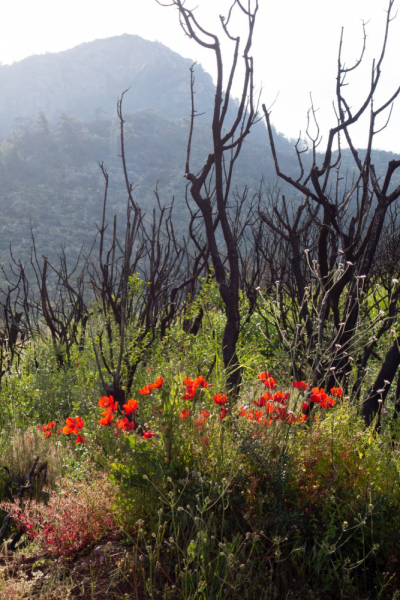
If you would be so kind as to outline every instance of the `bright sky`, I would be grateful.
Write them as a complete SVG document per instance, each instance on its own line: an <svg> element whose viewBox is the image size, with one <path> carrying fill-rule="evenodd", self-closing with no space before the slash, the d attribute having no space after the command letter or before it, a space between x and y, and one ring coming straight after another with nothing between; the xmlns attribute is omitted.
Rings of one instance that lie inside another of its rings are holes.
<svg viewBox="0 0 400 600"><path fill-rule="evenodd" d="M310 91L319 112L320 126L326 142L328 129L335 124L332 102L334 98L338 45L341 27L345 27L344 57L349 65L358 57L362 46L362 20L370 22L367 26L368 40L363 70L349 78L349 104L354 108L360 104L369 82L372 60L379 55L384 29L388 0L259 0L260 8L253 48L255 64L255 80L258 85L263 84L262 101L269 105L279 95L273 108L272 119L276 128L290 138L298 137L300 129L304 132ZM128 33L137 34L149 40L158 40L182 55L192 58L213 74L214 63L210 52L200 48L185 36L179 26L176 9L160 7L155 0L3 0L0 24L0 60L6 65L30 55L61 51L87 41ZM377 97L377 103L388 98L400 84L399 53L400 15L392 23L386 59L383 69L381 92ZM218 16L231 3L227 0L187 0L187 6L198 6L197 17L205 26L215 30L219 29ZM400 152L400 97L395 105L390 126L376 138L375 147ZM359 147L365 146L368 123L364 122L356 129L355 140ZM395 7L400 8L400 0L396 0Z"/></svg>

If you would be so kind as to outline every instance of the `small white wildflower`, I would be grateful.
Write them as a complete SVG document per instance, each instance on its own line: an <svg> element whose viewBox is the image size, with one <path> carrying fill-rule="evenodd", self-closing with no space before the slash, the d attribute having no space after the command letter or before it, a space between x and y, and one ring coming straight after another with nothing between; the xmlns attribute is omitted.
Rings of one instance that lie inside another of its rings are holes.
<svg viewBox="0 0 400 600"><path fill-rule="evenodd" d="M258 286L254 289L256 289L256 291L260 291L260 286Z"/></svg>
<svg viewBox="0 0 400 600"><path fill-rule="evenodd" d="M383 316L385 313L383 310L379 310L379 315Z"/></svg>

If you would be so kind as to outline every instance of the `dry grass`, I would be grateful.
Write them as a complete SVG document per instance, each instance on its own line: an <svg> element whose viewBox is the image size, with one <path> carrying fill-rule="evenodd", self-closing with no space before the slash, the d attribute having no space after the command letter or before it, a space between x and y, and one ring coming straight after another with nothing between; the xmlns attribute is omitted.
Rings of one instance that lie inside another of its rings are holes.
<svg viewBox="0 0 400 600"><path fill-rule="evenodd" d="M47 483L50 487L54 486L57 479L62 473L65 460L72 455L72 451L67 444L63 444L61 440L54 443L49 443L49 440L45 438L42 432L33 427L23 431L17 429L10 433L8 442L2 453L0 460L2 464L7 466L10 470L13 480L17 480L22 476L26 475L30 470L35 456L39 456L41 462L47 462L48 466L47 471Z"/></svg>
<svg viewBox="0 0 400 600"><path fill-rule="evenodd" d="M104 540L92 550L69 559L43 560L39 555L28 555L23 552L12 554L4 548L0 560L0 600L23 600L27 599L44 600L65 600L70 599L89 600L124 600L128 599L143 600L146 596L143 589L144 583L142 577L138 577L135 566L135 554L131 549L124 546L117 535ZM164 598L175 598L174 590L166 584Z"/></svg>

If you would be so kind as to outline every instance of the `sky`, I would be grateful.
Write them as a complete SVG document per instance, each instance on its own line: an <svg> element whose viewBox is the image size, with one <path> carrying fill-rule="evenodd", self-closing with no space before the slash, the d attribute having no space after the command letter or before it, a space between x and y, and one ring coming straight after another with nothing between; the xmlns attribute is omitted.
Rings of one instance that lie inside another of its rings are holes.
<svg viewBox="0 0 400 600"><path fill-rule="evenodd" d="M252 55L254 59L255 83L261 91L261 101L268 106L273 103L271 119L277 130L289 138L304 137L311 92L322 135L322 150L330 128L336 124L332 104L335 92L338 47L342 26L344 30L343 56L347 65L351 65L359 56L362 46L362 21L367 22L367 49L362 66L348 77L347 98L354 111L362 102L369 85L373 59L379 56L383 38L388 0L259 0L260 7L255 31ZM1 0L0 41L0 62L10 64L33 54L62 51L82 43L126 33L139 35L148 40L157 40L182 55L194 59L213 75L215 67L212 52L201 48L192 40L188 39L180 27L176 8L158 6L155 0ZM386 57L382 71L382 84L376 99L376 106L388 99L400 84L400 13L391 25ZM231 0L187 0L187 7L195 7L198 20L208 29L222 34L218 14L225 14ZM400 97L395 104L389 126L375 138L375 148L400 152ZM354 141L358 147L365 147L368 121L367 117L354 128ZM242 18L233 21L232 33L245 35L246 25ZM224 45L225 64L228 64L232 45ZM236 96L241 92L238 84L234 89ZM396 0L394 8L400 8L400 0Z"/></svg>

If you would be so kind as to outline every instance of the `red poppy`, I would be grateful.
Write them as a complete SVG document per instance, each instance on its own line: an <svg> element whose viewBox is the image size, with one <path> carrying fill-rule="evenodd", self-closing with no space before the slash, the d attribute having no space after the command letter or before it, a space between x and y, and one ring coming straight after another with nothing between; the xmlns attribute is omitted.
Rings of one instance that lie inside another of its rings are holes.
<svg viewBox="0 0 400 600"><path fill-rule="evenodd" d="M302 410L305 411L308 409L309 405L309 403L307 402L303 402L302 405Z"/></svg>
<svg viewBox="0 0 400 600"><path fill-rule="evenodd" d="M186 409L181 411L178 416L183 420L186 420L190 415L192 411L190 410L186 410Z"/></svg>
<svg viewBox="0 0 400 600"><path fill-rule="evenodd" d="M332 387L330 390L331 394L335 397L338 398L342 397L343 393L343 392L342 388L336 387Z"/></svg>
<svg viewBox="0 0 400 600"><path fill-rule="evenodd" d="M151 388L156 389L158 389L162 387L164 383L164 381L163 377L158 377L156 381L154 383L150 384Z"/></svg>
<svg viewBox="0 0 400 600"><path fill-rule="evenodd" d="M268 401L272 399L272 395L268 392L266 392L258 399L254 401L254 404L259 407L262 407L266 405Z"/></svg>
<svg viewBox="0 0 400 600"><path fill-rule="evenodd" d="M126 415L129 415L136 411L138 407L138 401L134 400L135 399L131 399L127 402L128 403L123 405L124 410Z"/></svg>
<svg viewBox="0 0 400 600"><path fill-rule="evenodd" d="M155 433L154 433L149 430L145 432L144 433L142 437L142 439L149 439L155 436Z"/></svg>
<svg viewBox="0 0 400 600"><path fill-rule="evenodd" d="M267 379L271 378L271 374L268 372L262 372L256 377L260 380L263 381Z"/></svg>
<svg viewBox="0 0 400 600"><path fill-rule="evenodd" d="M223 405L225 404L227 400L227 396L225 394L221 393L213 396L213 402L218 405Z"/></svg>
<svg viewBox="0 0 400 600"><path fill-rule="evenodd" d="M54 422L50 422L45 425L39 425L38 424L37 429L42 430L45 435L46 439L47 438L51 437L51 431L55 426L56 428L56 422L52 421Z"/></svg>
<svg viewBox="0 0 400 600"><path fill-rule="evenodd" d="M308 387L308 383L307 383L304 381L293 381L292 384L292 386L298 389L303 391Z"/></svg>
<svg viewBox="0 0 400 600"><path fill-rule="evenodd" d="M84 420L80 417L72 418L70 417L66 419L66 426L63 427L63 433L67 435L71 434L72 433L76 435L77 435L84 425Z"/></svg>
<svg viewBox="0 0 400 600"><path fill-rule="evenodd" d="M151 384L146 384L143 388L139 390L139 393L142 395L150 395L152 392L152 388Z"/></svg>
<svg viewBox="0 0 400 600"><path fill-rule="evenodd" d="M194 378L196 379L192 380L191 377L187 377L183 379L183 383L186 389L183 399L193 399L195 396L196 389L201 386L200 385L199 378Z"/></svg>
<svg viewBox="0 0 400 600"><path fill-rule="evenodd" d="M287 405L287 401L290 397L290 395L289 393L285 393L281 391L279 391L275 393L273 397L273 401L277 402L283 405Z"/></svg>
<svg viewBox="0 0 400 600"><path fill-rule="evenodd" d="M316 387L311 389L312 394L310 398L310 402L314 402L319 403L324 400L328 397L325 393L323 388L318 388Z"/></svg>
<svg viewBox="0 0 400 600"><path fill-rule="evenodd" d="M61 428L57 430L57 434L59 435L59 434L63 433L63 429Z"/></svg>
<svg viewBox="0 0 400 600"><path fill-rule="evenodd" d="M320 404L321 407L327 409L327 410L333 408L333 407L336 403L336 402L333 398L327 397L321 401Z"/></svg>
<svg viewBox="0 0 400 600"><path fill-rule="evenodd" d="M228 411L224 406L221 410L219 418L219 420L222 420L226 418Z"/></svg>
<svg viewBox="0 0 400 600"><path fill-rule="evenodd" d="M271 378L264 379L263 382L265 386L269 389L274 389L276 386L276 381L274 378L270 377Z"/></svg>
<svg viewBox="0 0 400 600"><path fill-rule="evenodd" d="M76 440L76 444L80 444L86 442L86 437L82 437L79 433L79 435L77 435Z"/></svg>
<svg viewBox="0 0 400 600"><path fill-rule="evenodd" d="M248 410L247 412L246 410L246 418L249 420L253 421L254 419L254 414L252 410Z"/></svg>
<svg viewBox="0 0 400 600"><path fill-rule="evenodd" d="M114 415L113 415L107 411L103 411L103 419L102 417L99 421L99 424L103 426L107 426L111 424L111 423L114 419Z"/></svg>
<svg viewBox="0 0 400 600"><path fill-rule="evenodd" d="M282 407L275 407L275 412L274 410L277 419L284 420L286 420L287 413L286 408Z"/></svg>
<svg viewBox="0 0 400 600"><path fill-rule="evenodd" d="M254 404L259 407L262 407L266 405L267 401L263 396L259 398L255 400L254 399Z"/></svg>
<svg viewBox="0 0 400 600"><path fill-rule="evenodd" d="M266 414L269 415L274 413L275 411L275 406L272 402L268 402L265 406Z"/></svg>
<svg viewBox="0 0 400 600"><path fill-rule="evenodd" d="M247 410L243 407L245 406L241 406L239 409L239 416L243 416L245 417L247 413Z"/></svg>
<svg viewBox="0 0 400 600"><path fill-rule="evenodd" d="M105 396L101 398L100 398L97 405L105 409L108 413L112 414L113 413L117 410L117 403L114 399L113 396Z"/></svg>
<svg viewBox="0 0 400 600"><path fill-rule="evenodd" d="M135 424L134 423L129 421L127 417L126 416L117 420L117 427L125 431L130 431L134 429L135 428Z"/></svg>
<svg viewBox="0 0 400 600"><path fill-rule="evenodd" d="M201 416L205 419L209 419L208 418L210 415L210 411L206 410L201 410L200 412Z"/></svg>
<svg viewBox="0 0 400 600"><path fill-rule="evenodd" d="M204 377L200 375L193 380L193 384L197 390L197 387L206 388L210 387L214 387L214 385L207 382Z"/></svg>

